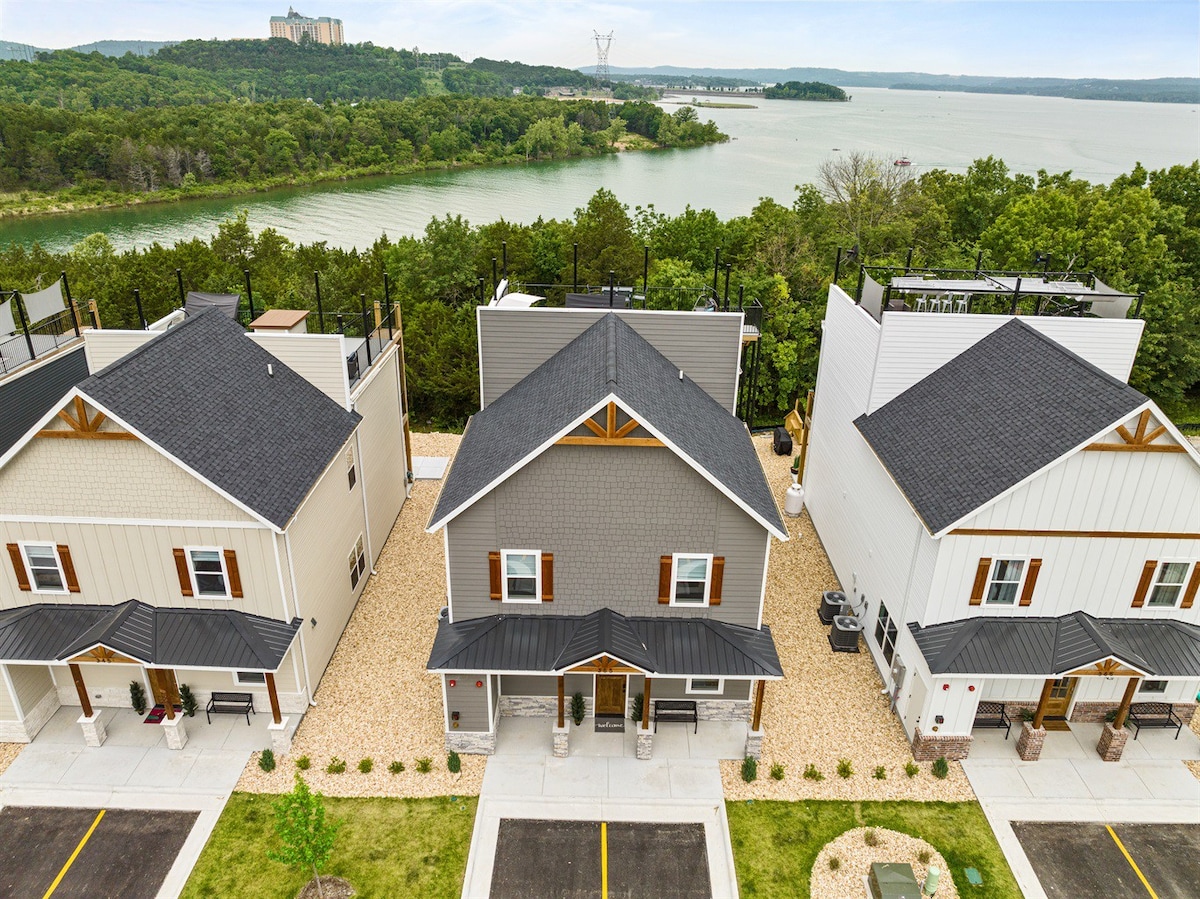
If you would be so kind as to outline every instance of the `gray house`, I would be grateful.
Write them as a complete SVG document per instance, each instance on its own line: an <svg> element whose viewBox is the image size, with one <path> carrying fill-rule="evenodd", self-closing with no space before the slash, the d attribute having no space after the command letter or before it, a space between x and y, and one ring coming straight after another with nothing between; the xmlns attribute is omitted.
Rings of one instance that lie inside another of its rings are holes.
<svg viewBox="0 0 1200 899"><path fill-rule="evenodd" d="M741 314L480 308L481 410L470 420L427 529L444 531L449 601L427 667L442 676L447 748L487 754L495 749L498 719L507 716L545 716L560 755L566 752L565 704L576 691L584 694L588 715L620 721L630 714L637 693L647 697L638 733L639 757L650 755L652 710L657 700L693 700L700 719L744 720L751 724L750 751L761 743L761 704L765 681L782 678L780 662L762 614L771 539L789 539L746 428L734 415L742 333Z"/></svg>

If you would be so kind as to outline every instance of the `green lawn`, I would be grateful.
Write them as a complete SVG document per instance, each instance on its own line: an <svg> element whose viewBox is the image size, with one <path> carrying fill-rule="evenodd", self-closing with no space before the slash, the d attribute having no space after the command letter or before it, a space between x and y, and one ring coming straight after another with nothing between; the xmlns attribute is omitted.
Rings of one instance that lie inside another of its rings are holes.
<svg viewBox="0 0 1200 899"><path fill-rule="evenodd" d="M805 802L758 801L726 803L736 870L743 899L754 897L808 897L811 867L822 847L845 831L860 826L879 826L923 838L944 855L962 897L978 896L990 899L1021 899L1021 893L978 803L809 801ZM967 884L963 868L976 867L983 877L983 887L973 888Z"/></svg>
<svg viewBox="0 0 1200 899"><path fill-rule="evenodd" d="M438 798L426 799L369 798L365 799L326 798L327 816L344 821L330 863L322 873L347 878L363 899L401 897L457 899L461 893L478 798ZM310 877L265 858L267 849L277 847L272 806L275 796L233 793L184 890L182 898L219 897L226 899L292 899Z"/></svg>

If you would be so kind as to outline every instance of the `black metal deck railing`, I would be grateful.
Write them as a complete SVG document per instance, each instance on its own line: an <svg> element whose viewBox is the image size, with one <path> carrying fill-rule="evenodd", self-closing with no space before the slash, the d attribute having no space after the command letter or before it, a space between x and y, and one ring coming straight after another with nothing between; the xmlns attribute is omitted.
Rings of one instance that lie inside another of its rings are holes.
<svg viewBox="0 0 1200 899"><path fill-rule="evenodd" d="M0 338L0 375L5 375L74 341L81 337L80 322L90 323L90 317L73 302L60 312L33 324L29 323L19 293L13 292L7 295L11 299L14 316L15 333ZM6 294L0 294L0 302L4 301Z"/></svg>

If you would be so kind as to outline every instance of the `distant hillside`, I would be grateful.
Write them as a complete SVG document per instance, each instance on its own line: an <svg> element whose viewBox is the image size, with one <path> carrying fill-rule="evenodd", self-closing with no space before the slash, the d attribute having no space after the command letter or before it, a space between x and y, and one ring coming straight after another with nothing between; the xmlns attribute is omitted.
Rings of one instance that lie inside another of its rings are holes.
<svg viewBox="0 0 1200 899"><path fill-rule="evenodd" d="M136 56L149 56L164 47L173 46L176 42L129 41L105 40L66 49L84 53L98 52L106 56L119 57L131 52ZM18 60L33 61L35 54L40 53L53 52L49 49L30 45L0 40L0 60Z"/></svg>
<svg viewBox="0 0 1200 899"><path fill-rule="evenodd" d="M1200 103L1200 78L1167 78L1136 80L991 77L987 76L959 76L914 72L883 72L853 71L825 68L752 69L686 68L670 66L632 68L612 67L613 76L641 78L650 81L691 77L702 83L717 78L764 84L792 81L822 81L844 87L873 87L899 89L1034 95L1072 98L1159 102ZM582 66L579 70L587 71L591 66Z"/></svg>

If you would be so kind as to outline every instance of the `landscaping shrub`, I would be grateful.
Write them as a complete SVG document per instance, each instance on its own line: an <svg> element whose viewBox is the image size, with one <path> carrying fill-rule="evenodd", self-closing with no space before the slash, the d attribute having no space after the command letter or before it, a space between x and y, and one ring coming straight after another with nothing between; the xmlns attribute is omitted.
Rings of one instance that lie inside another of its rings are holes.
<svg viewBox="0 0 1200 899"><path fill-rule="evenodd" d="M838 775L845 780L849 778L854 774L852 765L849 759L842 758L838 760L837 771Z"/></svg>
<svg viewBox="0 0 1200 899"><path fill-rule="evenodd" d="M905 766L905 772L907 777L912 778L916 776L919 772L919 767L915 761L909 761Z"/></svg>
<svg viewBox="0 0 1200 899"><path fill-rule="evenodd" d="M784 780L785 774L785 766L780 763L775 763L771 765L770 772L770 776L773 780L780 781Z"/></svg>
<svg viewBox="0 0 1200 899"><path fill-rule="evenodd" d="M831 855L828 859L828 863L830 870L835 871L839 870L841 866L841 861L839 857Z"/></svg>
<svg viewBox="0 0 1200 899"><path fill-rule="evenodd" d="M875 767L872 777L878 780L883 780L887 778L886 766L880 765Z"/></svg>
<svg viewBox="0 0 1200 899"><path fill-rule="evenodd" d="M308 755L302 755L295 760L295 767L299 770L303 771L308 770L311 766L311 761Z"/></svg>
<svg viewBox="0 0 1200 899"><path fill-rule="evenodd" d="M946 758L943 756L934 761L932 765L931 770L934 776L940 779L945 779L949 773L949 767Z"/></svg>
<svg viewBox="0 0 1200 899"><path fill-rule="evenodd" d="M424 774L429 773L432 769L432 759L428 757L421 757L416 760L416 768L418 772Z"/></svg>
<svg viewBox="0 0 1200 899"><path fill-rule="evenodd" d="M864 842L867 846L874 847L878 846L880 842L880 839L878 834L874 828L869 828L864 831L863 836Z"/></svg>
<svg viewBox="0 0 1200 899"><path fill-rule="evenodd" d="M325 771L330 774L340 774L345 772L347 766L345 761L335 756L333 756L328 764Z"/></svg>
<svg viewBox="0 0 1200 899"><path fill-rule="evenodd" d="M275 769L276 765L276 760L272 749L268 748L262 751L258 761L259 767L265 772L269 772Z"/></svg>
<svg viewBox="0 0 1200 899"><path fill-rule="evenodd" d="M752 756L746 756L741 767L741 778L748 783L757 780L757 760Z"/></svg>
<svg viewBox="0 0 1200 899"><path fill-rule="evenodd" d="M576 726L580 726L584 719L586 712L585 701L582 692L575 692L571 698L570 715Z"/></svg>
<svg viewBox="0 0 1200 899"><path fill-rule="evenodd" d="M917 852L917 859L921 864L926 865L930 862L932 855L931 851L927 849L922 849Z"/></svg>
<svg viewBox="0 0 1200 899"><path fill-rule="evenodd" d="M395 760L389 763L388 768L389 773L393 774L393 775L401 773L406 769L402 761Z"/></svg>
<svg viewBox="0 0 1200 899"><path fill-rule="evenodd" d="M188 684L182 684L180 687L180 697L183 714L189 717L194 717L197 707L197 701Z"/></svg>
<svg viewBox="0 0 1200 899"><path fill-rule="evenodd" d="M642 721L644 710L644 693L639 692L633 698L631 719L638 722Z"/></svg>
<svg viewBox="0 0 1200 899"><path fill-rule="evenodd" d="M1027 708L1022 708L1019 713L1020 717L1023 722L1032 722L1035 716L1034 710Z"/></svg>
<svg viewBox="0 0 1200 899"><path fill-rule="evenodd" d="M370 773L373 769L373 758L362 758L357 766L359 771L364 774Z"/></svg>
<svg viewBox="0 0 1200 899"><path fill-rule="evenodd" d="M806 767L803 773L803 778L818 782L823 781L825 777L816 767L815 765L810 763Z"/></svg>
<svg viewBox="0 0 1200 899"><path fill-rule="evenodd" d="M145 714L147 709L147 701L144 686L139 681L131 681L129 687L132 709L139 715Z"/></svg>
<svg viewBox="0 0 1200 899"><path fill-rule="evenodd" d="M455 750L448 753L447 762L447 767L450 772L456 774L461 771L461 760L459 755Z"/></svg>

